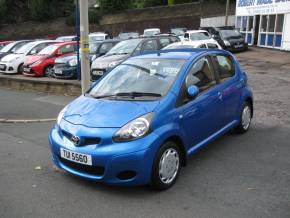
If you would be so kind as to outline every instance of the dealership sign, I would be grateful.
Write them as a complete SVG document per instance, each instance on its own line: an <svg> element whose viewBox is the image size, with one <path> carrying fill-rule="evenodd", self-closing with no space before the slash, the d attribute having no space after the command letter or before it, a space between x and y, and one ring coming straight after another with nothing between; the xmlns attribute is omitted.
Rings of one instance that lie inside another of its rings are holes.
<svg viewBox="0 0 290 218"><path fill-rule="evenodd" d="M236 9L236 15L239 16L247 16L263 14L275 14L286 13L290 13L290 0L237 0Z"/></svg>

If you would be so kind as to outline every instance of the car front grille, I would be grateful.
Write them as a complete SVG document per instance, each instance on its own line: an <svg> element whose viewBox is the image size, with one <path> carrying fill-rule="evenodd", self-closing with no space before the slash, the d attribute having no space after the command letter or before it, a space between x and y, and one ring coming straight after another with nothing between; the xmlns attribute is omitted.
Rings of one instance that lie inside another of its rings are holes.
<svg viewBox="0 0 290 218"><path fill-rule="evenodd" d="M105 168L101 166L90 166L77 163L67 160L59 156L58 156L60 161L66 166L74 170L85 173L97 176L101 176L104 175Z"/></svg>
<svg viewBox="0 0 290 218"><path fill-rule="evenodd" d="M97 137L80 137L80 141L79 142L76 146L80 147L83 146L91 145L100 144L101 140L101 138ZM74 143L75 142L71 139L75 136L70 133L63 130L61 130L62 135L68 139L72 142Z"/></svg>

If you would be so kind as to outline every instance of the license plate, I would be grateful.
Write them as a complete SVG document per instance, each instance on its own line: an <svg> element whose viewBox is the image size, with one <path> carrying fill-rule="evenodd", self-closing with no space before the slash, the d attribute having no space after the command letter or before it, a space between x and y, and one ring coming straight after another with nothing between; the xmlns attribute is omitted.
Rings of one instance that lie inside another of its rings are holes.
<svg viewBox="0 0 290 218"><path fill-rule="evenodd" d="M28 67L24 67L23 70L25 72L30 72L30 68Z"/></svg>
<svg viewBox="0 0 290 218"><path fill-rule="evenodd" d="M236 45L233 47L238 48L244 47L243 46L243 44L238 44L240 45Z"/></svg>
<svg viewBox="0 0 290 218"><path fill-rule="evenodd" d="M58 69L55 69L55 74L62 74L62 70Z"/></svg>
<svg viewBox="0 0 290 218"><path fill-rule="evenodd" d="M4 70L6 66L4 65L0 65L0 70Z"/></svg>
<svg viewBox="0 0 290 218"><path fill-rule="evenodd" d="M98 76L103 76L103 71L98 71L94 70L93 73L93 75Z"/></svg>
<svg viewBox="0 0 290 218"><path fill-rule="evenodd" d="M84 154L71 151L61 148L60 149L60 154L62 158L78 163L86 165L92 165L92 159L91 155Z"/></svg>

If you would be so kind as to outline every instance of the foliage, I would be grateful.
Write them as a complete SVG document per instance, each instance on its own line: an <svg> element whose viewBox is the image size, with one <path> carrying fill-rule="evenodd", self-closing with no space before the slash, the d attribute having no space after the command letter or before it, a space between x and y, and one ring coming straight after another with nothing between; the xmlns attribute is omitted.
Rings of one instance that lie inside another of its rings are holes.
<svg viewBox="0 0 290 218"><path fill-rule="evenodd" d="M89 23L92 24L98 24L100 20L101 16L100 12L96 10L89 10L89 15L88 13L89 19ZM76 20L75 13L70 14L72 15L67 16L65 21L68 26L75 26Z"/></svg>
<svg viewBox="0 0 290 218"><path fill-rule="evenodd" d="M29 1L29 5L30 15L32 20L43 21L51 19L55 17L57 12L57 7L54 6L57 5L58 0L49 0L51 1L43 0L31 0Z"/></svg>
<svg viewBox="0 0 290 218"><path fill-rule="evenodd" d="M99 0L100 8L103 13L109 13L124 10L130 8L130 5L132 5L132 1L128 0Z"/></svg>

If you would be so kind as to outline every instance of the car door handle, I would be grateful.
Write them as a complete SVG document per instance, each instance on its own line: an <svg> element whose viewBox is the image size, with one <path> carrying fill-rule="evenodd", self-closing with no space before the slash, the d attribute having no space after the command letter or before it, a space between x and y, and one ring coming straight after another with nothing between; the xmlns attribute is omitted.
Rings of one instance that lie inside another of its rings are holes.
<svg viewBox="0 0 290 218"><path fill-rule="evenodd" d="M222 92L218 92L218 98L219 100L223 100L223 93Z"/></svg>

